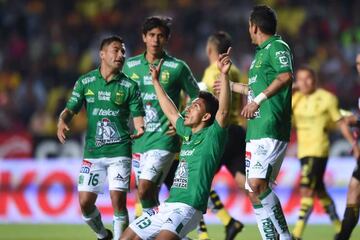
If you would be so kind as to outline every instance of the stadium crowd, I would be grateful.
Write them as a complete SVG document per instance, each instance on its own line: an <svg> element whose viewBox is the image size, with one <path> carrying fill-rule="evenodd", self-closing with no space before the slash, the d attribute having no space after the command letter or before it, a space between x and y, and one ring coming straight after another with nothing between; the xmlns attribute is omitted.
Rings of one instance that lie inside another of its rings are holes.
<svg viewBox="0 0 360 240"><path fill-rule="evenodd" d="M167 48L171 53L184 59L189 65L198 81L207 64L204 48L208 36L215 31L221 29L228 31L234 38L234 61L245 74L252 58L254 47L250 44L247 27L249 11L254 3L250 0L244 1L228 0L224 1L206 0L199 1L185 0L142 1L103 1L88 0L84 1L72 1L21 0L0 2L0 85L0 132L29 129L33 135L55 136L57 117L65 105L65 100L78 76L98 65L98 49L100 38L114 32L124 38L128 57L141 52L143 44L138 30L146 16L157 14L169 15L173 17L173 32ZM305 1L274 0L265 2L276 9L279 20L279 32L293 49L295 66L308 62L319 74L320 85L339 96L340 106L346 109L357 109L357 100L360 89L360 80L357 76L354 63L356 53L360 51L360 17L357 13L360 8L360 2L352 0L346 1ZM78 117L72 129L79 132L84 130L84 118Z"/></svg>

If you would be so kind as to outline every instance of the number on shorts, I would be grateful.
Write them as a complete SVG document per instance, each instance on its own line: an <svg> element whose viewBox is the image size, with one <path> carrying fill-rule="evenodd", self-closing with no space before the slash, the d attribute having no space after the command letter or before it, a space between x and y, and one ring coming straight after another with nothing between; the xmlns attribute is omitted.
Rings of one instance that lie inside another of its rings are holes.
<svg viewBox="0 0 360 240"><path fill-rule="evenodd" d="M88 185L96 186L98 184L99 180L98 181L99 174L96 174L90 173L90 177L88 183Z"/></svg>
<svg viewBox="0 0 360 240"><path fill-rule="evenodd" d="M147 217L144 218L135 224L141 229L143 229L147 227L151 224L151 220Z"/></svg>

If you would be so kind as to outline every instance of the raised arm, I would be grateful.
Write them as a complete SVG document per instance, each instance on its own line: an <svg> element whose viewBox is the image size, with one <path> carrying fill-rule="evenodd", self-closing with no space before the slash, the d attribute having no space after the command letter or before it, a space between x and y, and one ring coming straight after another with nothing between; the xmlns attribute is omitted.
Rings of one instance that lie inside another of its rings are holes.
<svg viewBox="0 0 360 240"><path fill-rule="evenodd" d="M230 57L231 47L230 47L227 52L228 53L220 54L217 63L218 68L220 71L220 75L219 79L221 84L220 91L218 99L219 99L219 108L216 114L215 118L218 123L221 127L225 127L227 123L231 101L231 99L230 101L231 95L229 83L229 71L232 63Z"/></svg>
<svg viewBox="0 0 360 240"><path fill-rule="evenodd" d="M70 130L69 126L68 126L74 115L74 112L66 108L61 112L61 113L58 120L57 129L57 136L60 142L63 144L65 143L66 135L65 136L65 131L69 131Z"/></svg>
<svg viewBox="0 0 360 240"><path fill-rule="evenodd" d="M239 93L244 95L248 95L248 85L246 84L230 81L229 80L230 90L233 92ZM216 92L216 94L219 94L221 89L221 81L222 80L218 79L214 82L214 92Z"/></svg>
<svg viewBox="0 0 360 240"><path fill-rule="evenodd" d="M161 109L167 117L170 122L173 126L176 126L176 122L177 120L180 116L180 114L176 106L167 94L161 85L159 81L159 77L160 71L163 61L163 59L161 59L157 67L153 65L150 66L150 70L152 78L153 85L155 89Z"/></svg>

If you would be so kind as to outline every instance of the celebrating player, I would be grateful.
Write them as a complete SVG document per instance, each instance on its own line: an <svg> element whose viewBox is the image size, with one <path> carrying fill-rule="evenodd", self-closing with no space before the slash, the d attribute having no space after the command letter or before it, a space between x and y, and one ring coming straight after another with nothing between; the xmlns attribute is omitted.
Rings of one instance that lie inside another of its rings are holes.
<svg viewBox="0 0 360 240"><path fill-rule="evenodd" d="M147 239L151 238L162 239L180 239L197 226L202 215L206 210L210 191L210 187L216 170L219 164L221 155L224 148L224 144L227 133L226 124L229 113L230 99L230 92L228 78L228 74L231 64L229 56L230 48L227 52L219 56L218 65L221 72L222 90L219 96L219 100L209 92L200 92L198 98L193 101L191 105L187 108L185 118L182 118L175 105L165 91L159 79L160 69L162 64L162 60L157 67L153 66L151 69L153 82L162 110L183 140L179 158L179 163L171 189L169 198L159 208L155 208L144 212L142 216L135 220L124 233L123 240L132 239Z"/></svg>
<svg viewBox="0 0 360 240"><path fill-rule="evenodd" d="M74 115L85 105L87 112L88 122L84 155L78 181L79 201L83 219L97 235L98 239L113 239L112 232L104 227L100 213L95 205L98 193L102 193L105 182L108 176L111 201L114 212L113 223L114 239L118 239L128 224L128 214L126 206L126 193L129 189L131 166L131 138L140 137L144 131L143 119L144 113L138 85L121 72L125 57L125 48L123 40L119 37L114 36L103 39L100 48L101 63L100 67L80 77L75 84L72 94L65 108L59 116L57 135L61 143L65 142L66 137L65 133L69 130L69 124ZM127 124L130 112L133 117L134 125L137 132L134 136L130 136Z"/></svg>
<svg viewBox="0 0 360 240"><path fill-rule="evenodd" d="M170 28L171 18L154 16L146 19L143 25L142 34L143 40L146 46L146 52L137 56L128 59L125 64L123 72L138 83L145 109L145 132L143 136L135 141L133 148L133 165L138 183L138 193L144 210L150 209L158 205L158 189L164 180L170 168L175 157L175 153L179 152L179 137L175 135L171 136L166 134L169 128L168 120L161 109L155 91L149 71L150 65L157 65L162 57L164 60L159 79L165 90L174 103L179 107L180 101L180 91L183 89L193 100L198 94L199 90L195 79L186 63L180 60L170 56L165 52L164 48L170 36Z"/></svg>

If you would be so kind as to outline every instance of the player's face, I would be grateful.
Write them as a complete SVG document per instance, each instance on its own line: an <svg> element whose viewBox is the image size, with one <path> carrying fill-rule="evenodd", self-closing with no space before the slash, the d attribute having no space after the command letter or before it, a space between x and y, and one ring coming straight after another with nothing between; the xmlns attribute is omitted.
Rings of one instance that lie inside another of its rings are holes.
<svg viewBox="0 0 360 240"><path fill-rule="evenodd" d="M356 66L358 74L360 75L360 54L358 54L356 58Z"/></svg>
<svg viewBox="0 0 360 240"><path fill-rule="evenodd" d="M122 43L114 41L110 44L109 45L104 47L100 52L100 56L102 61L102 64L104 64L108 67L115 70L118 70L122 68L125 60L125 47L124 43Z"/></svg>
<svg viewBox="0 0 360 240"><path fill-rule="evenodd" d="M314 80L310 72L306 70L298 70L296 74L296 84L300 92L304 94L309 94L313 92L316 88L315 79Z"/></svg>
<svg viewBox="0 0 360 240"><path fill-rule="evenodd" d="M160 28L153 28L145 34L143 34L143 42L145 43L146 47L146 51L151 54L156 55L160 54L163 50L164 47L167 42L167 40L164 29Z"/></svg>
<svg viewBox="0 0 360 240"><path fill-rule="evenodd" d="M205 100L200 98L198 98L194 100L190 106L186 108L186 112L184 120L184 125L187 126L191 127L200 124L203 119L203 118L206 113Z"/></svg>

